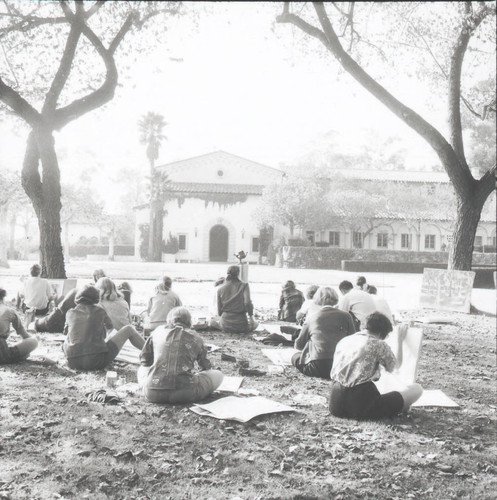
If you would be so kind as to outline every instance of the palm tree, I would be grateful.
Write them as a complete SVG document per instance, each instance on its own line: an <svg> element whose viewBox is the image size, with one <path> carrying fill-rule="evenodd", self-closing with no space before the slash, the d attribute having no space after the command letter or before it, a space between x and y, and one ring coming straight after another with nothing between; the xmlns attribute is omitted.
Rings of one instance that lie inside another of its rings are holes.
<svg viewBox="0 0 497 500"><path fill-rule="evenodd" d="M146 153L150 166L150 222L149 237L148 260L153 261L160 261L162 248L163 216L164 197L159 194L164 192L162 188L158 189L155 185L157 179L163 177L156 174L155 162L159 156L159 152L162 141L167 138L162 132L165 125L167 125L162 115L154 112L148 112L139 120L138 125L140 136L140 143L146 145Z"/></svg>

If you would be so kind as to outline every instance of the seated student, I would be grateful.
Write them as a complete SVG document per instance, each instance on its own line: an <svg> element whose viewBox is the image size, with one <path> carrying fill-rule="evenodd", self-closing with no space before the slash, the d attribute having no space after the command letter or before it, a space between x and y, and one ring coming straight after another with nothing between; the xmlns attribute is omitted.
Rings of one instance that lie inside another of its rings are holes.
<svg viewBox="0 0 497 500"><path fill-rule="evenodd" d="M64 330L66 337L63 347L70 368L82 370L99 370L103 368L114 360L128 339L137 348L141 350L145 344L144 340L130 324L116 331L114 329L106 339L106 329L112 328L112 324L105 310L98 305L100 297L99 290L91 285L86 285L78 291L75 298L76 307L68 311L66 315L66 322Z"/></svg>
<svg viewBox="0 0 497 500"><path fill-rule="evenodd" d="M368 285L367 291L372 297L376 307L376 311L381 313L385 315L389 319L392 324L394 323L393 315L389 306L387 302L384 298L378 296L376 287L372 285Z"/></svg>
<svg viewBox="0 0 497 500"><path fill-rule="evenodd" d="M339 310L335 307L338 302L338 295L331 287L320 287L316 292L313 299L316 305L321 307L317 310L312 312L306 320L298 337L295 342L295 348L301 350L292 357L292 364L305 375L329 379L336 345L343 338L355 332L353 322L350 314Z"/></svg>
<svg viewBox="0 0 497 500"><path fill-rule="evenodd" d="M36 338L29 335L25 330L19 317L14 309L3 303L6 295L6 290L0 287L0 365L18 362L28 357L31 352L38 346L38 342ZM11 325L22 339L21 341L15 344L10 345L6 342L9 337Z"/></svg>
<svg viewBox="0 0 497 500"><path fill-rule="evenodd" d="M392 372L400 363L402 353L401 349L402 339L400 335L397 350L397 360L388 344L383 341L388 333L392 331L392 324L385 315L375 312L366 319L366 329L347 337L340 341L336 347L331 375L332 385L329 404L331 414L340 417L359 419L376 419L390 417L402 411L407 411L411 405L420 397L423 391L419 384L412 384L402 391L395 391L381 395L373 382L379 379L380 375L379 366L382 365L388 372Z"/></svg>
<svg viewBox="0 0 497 500"><path fill-rule="evenodd" d="M351 282L347 281L342 281L339 285L339 289L342 294L338 306L340 310L351 313L353 318L356 331L364 328L367 316L375 311L375 305L371 296L365 291L354 288Z"/></svg>
<svg viewBox="0 0 497 500"><path fill-rule="evenodd" d="M166 324L169 312L174 308L183 305L179 297L175 292L171 290L172 286L172 280L169 276L164 276L156 288L156 294L152 297L149 300L147 311L150 331L152 331L158 326Z"/></svg>
<svg viewBox="0 0 497 500"><path fill-rule="evenodd" d="M35 264L31 267L30 272L31 276L25 280L23 294L25 307L34 310L36 316L43 316L47 314L49 310L49 303L54 297L54 292L50 285L48 280L40 277L42 269L39 264Z"/></svg>
<svg viewBox="0 0 497 500"><path fill-rule="evenodd" d="M209 319L209 328L219 330L221 330L220 320L220 316L218 315L217 304L217 291L221 285L225 283L225 277L220 277L215 281L214 286L215 287L213 296L213 300L209 309L210 318Z"/></svg>
<svg viewBox="0 0 497 500"><path fill-rule="evenodd" d="M368 285L365 277L363 276L359 276L356 282L356 288L360 290L367 291L367 289Z"/></svg>
<svg viewBox="0 0 497 500"><path fill-rule="evenodd" d="M117 288L117 290L121 293L128 304L129 308L131 308L131 299L132 289L129 283L125 281L121 282Z"/></svg>
<svg viewBox="0 0 497 500"><path fill-rule="evenodd" d="M303 324L307 315L315 306L313 299L314 296L319 287L318 285L310 285L306 290L306 299L299 310L297 311L296 316L296 320L298 324Z"/></svg>
<svg viewBox="0 0 497 500"><path fill-rule="evenodd" d="M43 332L58 333L63 332L65 323L65 317L68 310L74 308L76 304L74 300L79 288L75 287L65 295L65 297L59 302L57 306L48 316L38 319L34 323L34 330L38 332ZM101 278L106 276L102 269L95 269L92 275L95 283Z"/></svg>
<svg viewBox="0 0 497 500"><path fill-rule="evenodd" d="M198 402L210 395L221 383L224 375L219 371L211 369L211 364L207 357L207 350L202 339L198 333L191 329L191 315L185 307L176 307L169 312L167 320L167 326L162 325L155 329L146 342L140 356L141 365L138 370L138 380L148 401L155 403L162 403L177 404ZM195 373L194 368L195 362L199 365L201 372Z"/></svg>
<svg viewBox="0 0 497 500"><path fill-rule="evenodd" d="M292 322L296 322L296 314L302 305L305 299L301 291L297 289L294 282L289 279L284 285L281 292L279 304L278 319L282 321Z"/></svg>
<svg viewBox="0 0 497 500"><path fill-rule="evenodd" d="M249 285L239 279L240 269L236 264L228 267L225 283L218 288L217 295L218 314L220 317L220 325L223 332L240 333L248 333L256 329L258 324L253 317L253 305L251 301Z"/></svg>
<svg viewBox="0 0 497 500"><path fill-rule="evenodd" d="M131 319L129 306L121 294L118 292L114 283L110 278L105 277L98 280L95 286L99 290L100 296L99 304L107 313L112 323L114 329L118 330L131 323Z"/></svg>

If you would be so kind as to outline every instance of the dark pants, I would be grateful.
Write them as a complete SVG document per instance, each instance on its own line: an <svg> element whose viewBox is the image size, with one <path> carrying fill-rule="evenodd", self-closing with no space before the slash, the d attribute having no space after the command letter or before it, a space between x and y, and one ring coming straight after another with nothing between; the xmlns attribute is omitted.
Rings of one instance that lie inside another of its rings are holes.
<svg viewBox="0 0 497 500"><path fill-rule="evenodd" d="M330 374L332 366L333 360L327 359L314 360L304 364L300 362L301 354L300 352L293 355L292 360L292 364L302 373L307 376L312 377L316 377L326 379L330 379Z"/></svg>
<svg viewBox="0 0 497 500"><path fill-rule="evenodd" d="M391 417L397 414L402 410L404 402L400 393L395 391L381 395L373 382L371 381L351 387L346 387L337 382L333 381L330 395L329 408L332 415L339 417L358 419L378 419Z"/></svg>
<svg viewBox="0 0 497 500"><path fill-rule="evenodd" d="M37 332L43 332L58 333L63 332L65 323L65 316L67 311L75 307L74 299L78 289L74 289L69 292L53 311L47 316L35 321L35 327Z"/></svg>

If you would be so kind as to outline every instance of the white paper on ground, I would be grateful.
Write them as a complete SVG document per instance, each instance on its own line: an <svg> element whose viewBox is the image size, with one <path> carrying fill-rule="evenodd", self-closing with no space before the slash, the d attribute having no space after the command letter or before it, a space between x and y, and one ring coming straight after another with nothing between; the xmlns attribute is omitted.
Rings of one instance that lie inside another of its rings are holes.
<svg viewBox="0 0 497 500"><path fill-rule="evenodd" d="M442 390L424 390L422 395L416 402L411 405L413 407L426 407L430 406L449 407L459 407L459 405L445 394Z"/></svg>
<svg viewBox="0 0 497 500"><path fill-rule="evenodd" d="M234 396L228 396L207 404L201 405L195 405L189 409L198 414L224 420L233 420L241 422L247 422L253 418L265 414L296 411L294 409L286 405L259 396L246 398L241 398Z"/></svg>
<svg viewBox="0 0 497 500"><path fill-rule="evenodd" d="M283 348L279 349L262 349L262 353L271 360L274 365L286 366L290 366L292 365L291 361L292 357L295 353L300 352L296 349L292 348Z"/></svg>
<svg viewBox="0 0 497 500"><path fill-rule="evenodd" d="M238 391L243 381L243 377L228 376L224 376L223 380L220 386L215 390L221 392L233 392L233 393Z"/></svg>

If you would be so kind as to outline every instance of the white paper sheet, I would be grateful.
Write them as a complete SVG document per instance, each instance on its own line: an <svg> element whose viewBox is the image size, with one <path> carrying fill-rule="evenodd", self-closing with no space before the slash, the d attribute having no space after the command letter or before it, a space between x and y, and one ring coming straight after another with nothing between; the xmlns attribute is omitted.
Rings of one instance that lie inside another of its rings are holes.
<svg viewBox="0 0 497 500"><path fill-rule="evenodd" d="M285 366L290 366L292 365L291 361L292 357L295 353L300 352L296 349L290 348L283 348L279 349L262 349L262 353L271 360L274 365Z"/></svg>
<svg viewBox="0 0 497 500"><path fill-rule="evenodd" d="M229 396L207 404L201 405L195 405L189 409L198 414L224 420L233 420L241 422L247 422L253 418L265 414L295 411L293 408L260 396L245 398L241 398L234 396Z"/></svg>
<svg viewBox="0 0 497 500"><path fill-rule="evenodd" d="M220 386L215 391L222 392L229 392L234 393L238 391L243 381L243 377L229 376L224 376L223 380Z"/></svg>
<svg viewBox="0 0 497 500"><path fill-rule="evenodd" d="M442 390L424 390L422 395L416 402L412 404L412 407L427 407L431 406L444 407L451 407L455 408L460 406L445 394Z"/></svg>

